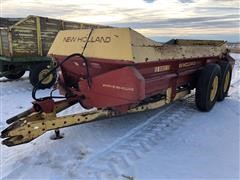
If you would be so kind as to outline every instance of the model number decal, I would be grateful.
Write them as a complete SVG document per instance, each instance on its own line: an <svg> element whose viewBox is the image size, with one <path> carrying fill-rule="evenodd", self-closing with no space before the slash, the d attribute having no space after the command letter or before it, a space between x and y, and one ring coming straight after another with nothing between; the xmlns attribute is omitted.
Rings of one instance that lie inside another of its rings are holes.
<svg viewBox="0 0 240 180"><path fill-rule="evenodd" d="M169 65L165 65L163 66L158 66L154 67L154 72L161 72L165 71L170 70L170 66Z"/></svg>
<svg viewBox="0 0 240 180"><path fill-rule="evenodd" d="M115 89L126 91L134 91L134 88L130 87L124 87L115 85L107 84L102 84L102 87L105 87Z"/></svg>
<svg viewBox="0 0 240 180"><path fill-rule="evenodd" d="M198 63L195 61L191 62L181 63L179 65L179 68L187 67L196 65Z"/></svg>

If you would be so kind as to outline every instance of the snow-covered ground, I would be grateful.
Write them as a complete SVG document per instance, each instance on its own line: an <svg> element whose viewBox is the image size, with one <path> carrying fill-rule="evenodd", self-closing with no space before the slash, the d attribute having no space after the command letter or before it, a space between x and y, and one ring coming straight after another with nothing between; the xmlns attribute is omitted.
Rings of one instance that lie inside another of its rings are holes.
<svg viewBox="0 0 240 180"><path fill-rule="evenodd" d="M38 138L30 143L10 148L0 144L1 152L1 162L0 167L2 179L106 179L201 179L240 179L239 163L240 125L240 54L231 54L237 61L233 72L232 83L229 95L225 101L217 103L212 111L208 113L199 112L195 107L194 100L194 94L167 107L147 112L129 115L71 127L63 129L64 138L56 141L50 140L49 137L54 132L49 132ZM0 99L1 107L0 111L1 115L0 130L4 129L7 126L4 121L8 118L30 107L31 97L31 87L26 76L20 80L11 82L0 82ZM82 111L83 109L78 106L74 106L62 114ZM48 93L45 91L41 91L38 96L43 96Z"/></svg>

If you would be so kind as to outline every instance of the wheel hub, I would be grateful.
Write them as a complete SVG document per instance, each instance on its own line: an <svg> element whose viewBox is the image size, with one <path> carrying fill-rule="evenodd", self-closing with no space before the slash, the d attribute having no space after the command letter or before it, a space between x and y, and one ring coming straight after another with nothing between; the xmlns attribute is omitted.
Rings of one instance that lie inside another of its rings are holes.
<svg viewBox="0 0 240 180"><path fill-rule="evenodd" d="M217 93L218 87L218 76L215 76L214 80L213 81L211 90L210 95L210 100L213 101Z"/></svg>
<svg viewBox="0 0 240 180"><path fill-rule="evenodd" d="M40 83L44 84L48 84L52 81L53 77L53 75L51 74L49 75L47 76L49 77L47 77ZM42 70L39 74L39 80L43 79L49 72L49 70L47 69Z"/></svg>
<svg viewBox="0 0 240 180"><path fill-rule="evenodd" d="M224 83L224 94L227 90L230 82L230 72L228 71L225 78Z"/></svg>

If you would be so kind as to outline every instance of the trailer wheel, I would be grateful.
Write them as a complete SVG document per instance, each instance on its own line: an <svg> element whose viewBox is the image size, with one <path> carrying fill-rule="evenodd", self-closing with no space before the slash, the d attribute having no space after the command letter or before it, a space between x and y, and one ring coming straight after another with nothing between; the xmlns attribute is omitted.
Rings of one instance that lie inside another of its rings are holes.
<svg viewBox="0 0 240 180"><path fill-rule="evenodd" d="M232 73L232 68L230 64L228 63L230 62L222 61L219 63L221 70L221 75L219 85L219 94L218 101L223 101L225 98L227 96L230 85Z"/></svg>
<svg viewBox="0 0 240 180"><path fill-rule="evenodd" d="M196 105L199 110L204 111L206 112L211 110L215 103L218 97L219 91L219 83L221 76L221 70L219 65L215 64L209 64L205 66L205 67L201 72L197 83L195 99Z"/></svg>
<svg viewBox="0 0 240 180"><path fill-rule="evenodd" d="M5 75L5 77L11 80L15 80L20 78L25 74L25 70L21 70L19 71L13 72L9 74Z"/></svg>
<svg viewBox="0 0 240 180"><path fill-rule="evenodd" d="M45 77L48 72L50 72L50 69L47 64L37 64L30 70L29 79L30 79L30 83L34 86L43 78ZM44 89L52 87L56 81L57 76L56 73L57 72L53 72L44 80L39 84L38 89Z"/></svg>

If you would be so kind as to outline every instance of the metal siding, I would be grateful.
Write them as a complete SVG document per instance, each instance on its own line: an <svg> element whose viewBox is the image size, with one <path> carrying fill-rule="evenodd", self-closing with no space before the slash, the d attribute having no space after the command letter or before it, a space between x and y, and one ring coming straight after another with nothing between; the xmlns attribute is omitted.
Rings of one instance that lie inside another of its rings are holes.
<svg viewBox="0 0 240 180"><path fill-rule="evenodd" d="M23 30L19 29L15 28L17 29L12 29L13 35L12 41L13 47L13 56L37 56L38 54L38 46L37 41L36 30Z"/></svg>
<svg viewBox="0 0 240 180"><path fill-rule="evenodd" d="M13 55L11 56L15 57L32 56L37 56L38 54L37 32L36 29L36 18L35 18L31 16L29 17L26 18L26 19L19 22L11 28L12 33L12 37Z"/></svg>
<svg viewBox="0 0 240 180"><path fill-rule="evenodd" d="M3 56L9 56L9 47L8 34L6 29L2 29L1 32L2 46Z"/></svg>
<svg viewBox="0 0 240 180"><path fill-rule="evenodd" d="M48 51L51 46L51 45L55 38L59 30L63 28L62 27L61 20L52 19L46 18L41 18L41 34L42 42L43 56L46 56Z"/></svg>

